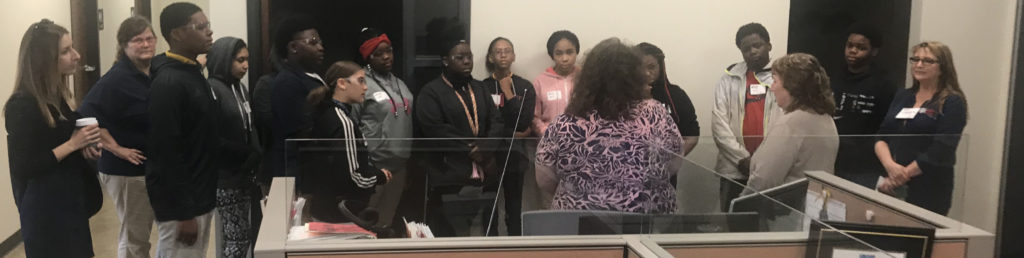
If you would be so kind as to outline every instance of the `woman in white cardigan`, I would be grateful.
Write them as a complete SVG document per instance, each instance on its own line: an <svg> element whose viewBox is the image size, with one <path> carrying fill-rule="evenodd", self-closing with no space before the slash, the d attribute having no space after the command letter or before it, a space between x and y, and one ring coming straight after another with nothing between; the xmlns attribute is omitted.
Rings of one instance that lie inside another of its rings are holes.
<svg viewBox="0 0 1024 258"><path fill-rule="evenodd" d="M804 172L818 170L832 172L838 150L839 141L837 131L831 116L835 109L827 74L815 57L802 53L794 53L776 60L772 65L774 82L770 88L784 114L772 123L762 144L751 159L749 180L744 195L778 186L805 177Z"/></svg>

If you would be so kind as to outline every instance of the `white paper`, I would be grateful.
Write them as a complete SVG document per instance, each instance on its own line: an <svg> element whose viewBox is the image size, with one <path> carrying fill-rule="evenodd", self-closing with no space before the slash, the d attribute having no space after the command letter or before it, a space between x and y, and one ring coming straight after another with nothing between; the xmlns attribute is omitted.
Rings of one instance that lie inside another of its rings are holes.
<svg viewBox="0 0 1024 258"><path fill-rule="evenodd" d="M553 101L556 100L561 99L561 92L559 91L551 91L546 93L548 102L549 101Z"/></svg>
<svg viewBox="0 0 1024 258"><path fill-rule="evenodd" d="M913 119L920 112L921 108L904 108L896 115L895 119Z"/></svg>
<svg viewBox="0 0 1024 258"><path fill-rule="evenodd" d="M766 94L767 90L765 86L762 84L754 84L750 86L750 95L762 95Z"/></svg>
<svg viewBox="0 0 1024 258"><path fill-rule="evenodd" d="M502 95L498 94L492 94L491 96L494 104L496 105L500 105L502 97Z"/></svg>
<svg viewBox="0 0 1024 258"><path fill-rule="evenodd" d="M906 254L898 252L889 252L867 251L847 249L835 248L832 253L832 258L888 258L892 257L897 258L906 258Z"/></svg>
<svg viewBox="0 0 1024 258"><path fill-rule="evenodd" d="M382 102L389 99L389 97L387 93L383 92L375 92L373 95L373 99L378 102Z"/></svg>
<svg viewBox="0 0 1024 258"><path fill-rule="evenodd" d="M820 214L822 210L823 199L819 193L808 191L806 197L804 213L808 216L804 220L804 230L809 230L812 219L821 219ZM829 199L828 204L828 216L827 220L834 221L846 221L846 204L834 199Z"/></svg>

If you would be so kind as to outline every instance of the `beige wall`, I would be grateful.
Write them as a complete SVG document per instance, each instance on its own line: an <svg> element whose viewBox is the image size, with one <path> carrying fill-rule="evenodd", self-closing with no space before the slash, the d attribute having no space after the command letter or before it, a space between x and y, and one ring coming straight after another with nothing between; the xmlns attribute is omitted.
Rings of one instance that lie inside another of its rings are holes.
<svg viewBox="0 0 1024 258"><path fill-rule="evenodd" d="M168 50L167 40L163 38L160 28L159 16L161 12L166 6L176 2L189 2L195 4L201 8L209 19L210 15L210 0L151 0L152 22L156 35L161 38L157 43L156 53L162 53ZM214 25L214 22L211 18L210 23Z"/></svg>
<svg viewBox="0 0 1024 258"><path fill-rule="evenodd" d="M949 45L952 50L960 83L967 96L969 107L969 120L965 130L968 146L965 151L962 147L959 153L968 153L964 172L959 174L957 179L966 185L962 192L958 190L957 197L963 205L961 209L952 211L951 215L961 216L963 221L988 231L995 232L998 207L1007 110L1016 1L1003 0L970 1L948 0L917 0L911 30L918 33L910 38L913 43L925 40L937 40Z"/></svg>
<svg viewBox="0 0 1024 258"><path fill-rule="evenodd" d="M132 15L131 9L134 5L134 0L97 0L98 8L103 10L105 14L101 18L104 22L104 28L99 31L99 38L100 44L99 49L100 53L99 55L100 59L97 68L100 69L100 75L105 74L107 70L111 67L116 60L117 44L117 38L116 40L117 31L121 23Z"/></svg>
<svg viewBox="0 0 1024 258"><path fill-rule="evenodd" d="M0 56L5 57L0 59L0 100L5 101L13 90L17 59L21 38L29 25L44 18L52 19L55 23L70 29L70 2L65 0L37 0L33 1L11 1L5 2L5 7L0 10L0 36ZM9 172L6 136L0 141L0 240L5 239L20 228L18 212L13 200ZM6 135L6 131L2 134Z"/></svg>

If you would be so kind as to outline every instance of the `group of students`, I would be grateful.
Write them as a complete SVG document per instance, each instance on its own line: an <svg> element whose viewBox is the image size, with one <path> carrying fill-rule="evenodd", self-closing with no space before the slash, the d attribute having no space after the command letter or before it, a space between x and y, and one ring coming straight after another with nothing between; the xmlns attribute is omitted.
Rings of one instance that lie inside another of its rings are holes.
<svg viewBox="0 0 1024 258"><path fill-rule="evenodd" d="M241 39L226 37L213 41L209 20L197 5L175 2L160 12L161 31L170 51L155 54L156 36L146 18L131 17L118 28L118 60L77 106L66 84L79 59L67 30L46 20L31 25L22 40L15 92L5 104L12 182L27 254L32 257L76 257L93 255L88 219L100 210L103 189L111 196L121 222L119 257L148 257L150 228L155 221L159 232L158 257L204 256L214 209L218 215L218 253L230 258L251 255L261 219L260 200L264 197L270 176L295 176L298 194L307 200L311 221L348 222L354 219L338 207L372 207L381 211L379 223L392 222L411 173L427 174L427 221L438 236L469 236L473 219L493 220L495 202L448 202L452 200L504 194L508 235L519 235L524 172L532 166L527 137L541 137L536 147L536 182L553 209L613 210L652 213L674 213L677 160L696 146L699 126L692 102L682 88L668 82L664 52L649 42L630 46L613 37L599 42L578 67L579 40L571 31L554 31L547 43L547 53L554 64L531 82L513 73L515 53L511 39L499 37L490 42L485 60L489 76L483 82L472 78L473 54L463 34L453 32L433 39L443 65L442 74L414 92L392 72L395 55L388 35L370 27L360 31L358 52L364 66L347 60L333 63L320 75L325 50L314 23L300 18L284 20L276 29L272 56L275 73L262 77L251 91L241 80L247 72L249 51ZM880 34L864 27L851 30L846 45L847 66L828 73L815 57L797 52L771 62L769 36L765 27L753 22L738 29L735 43L744 61L729 66L716 87L711 126L719 153L716 170L723 175L720 200L725 201L797 179L807 170L827 170L871 188L903 196L909 202L944 215L950 207L955 149L966 121L966 99L960 89L949 48L937 42L925 42L912 47L913 87L899 91L871 61L881 45ZM413 138L438 140L428 143L434 150L416 154ZM76 127L76 119L94 116L99 124ZM943 134L929 137L890 137L885 134ZM883 135L840 140L838 134ZM497 223L489 223L483 234L495 236ZM334 140L291 142L300 138ZM98 160L94 170L86 159Z"/></svg>
<svg viewBox="0 0 1024 258"><path fill-rule="evenodd" d="M69 76L77 70L80 57L66 29L46 19L31 25L22 38L15 90L5 105L12 181L16 203L19 210L26 255L30 257L93 257L89 218L99 211L103 201L102 189L108 193L116 209L120 223L118 257L149 257L151 228L156 224L159 238L156 248L157 257L204 257L206 252L214 209L218 214L218 257L251 257L261 217L260 201L263 197L255 175L263 153L251 113L249 89L241 81L248 69L248 51L242 39L226 37L214 42L208 19L198 6L188 3L173 3L160 12L161 33L169 46L167 53L155 54L158 38L148 20L141 17L131 17L122 22L117 33L117 59L77 106L68 86ZM98 122L75 124L81 118ZM204 53L206 57L204 65L196 59ZM96 160L95 168L86 160Z"/></svg>

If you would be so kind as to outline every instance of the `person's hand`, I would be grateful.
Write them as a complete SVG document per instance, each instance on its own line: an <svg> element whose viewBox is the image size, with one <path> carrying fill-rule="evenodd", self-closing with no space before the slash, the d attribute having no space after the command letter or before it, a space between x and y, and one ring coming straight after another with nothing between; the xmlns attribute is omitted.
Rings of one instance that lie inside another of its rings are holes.
<svg viewBox="0 0 1024 258"><path fill-rule="evenodd" d="M505 98L509 99L515 96L515 94L513 91L512 86L513 82L511 76L503 78L499 82L499 84L501 89L504 94Z"/></svg>
<svg viewBox="0 0 1024 258"><path fill-rule="evenodd" d="M143 154L143 152L136 149L127 148L118 146L119 147L114 147L109 150L111 152L116 156L121 159L128 161L135 165L141 165L146 158Z"/></svg>
<svg viewBox="0 0 1024 258"><path fill-rule="evenodd" d="M392 173L389 170L385 169L381 169L381 171L385 176L385 183L391 182L391 181L393 177Z"/></svg>
<svg viewBox="0 0 1024 258"><path fill-rule="evenodd" d="M887 194L892 195L894 194L893 190L894 190L896 186L893 183L889 178L886 178L878 188L879 191Z"/></svg>
<svg viewBox="0 0 1024 258"><path fill-rule="evenodd" d="M484 154L480 151L478 147L474 145L469 153L469 158L473 161L479 165L483 164L485 160L485 158Z"/></svg>
<svg viewBox="0 0 1024 258"><path fill-rule="evenodd" d="M744 175L749 175L750 173L750 159L749 157L740 160L737 165L737 167L740 173Z"/></svg>
<svg viewBox="0 0 1024 258"><path fill-rule="evenodd" d="M70 138L66 143L70 145L73 150L79 150L88 146L99 143L100 139L100 129L97 124L92 124L81 128L74 131Z"/></svg>
<svg viewBox="0 0 1024 258"><path fill-rule="evenodd" d="M196 242L198 235L198 225L195 218L187 220L179 221L177 228L178 232L177 240L187 246L192 246Z"/></svg>
<svg viewBox="0 0 1024 258"><path fill-rule="evenodd" d="M895 162L884 162L883 165L887 173L887 175L890 180L894 180L899 178L906 175L904 175L906 169L907 168Z"/></svg>
<svg viewBox="0 0 1024 258"><path fill-rule="evenodd" d="M101 157L102 153L102 149L103 147L102 143L98 143L97 145L93 146L89 146L84 149L83 152L84 157L90 160L96 160Z"/></svg>

